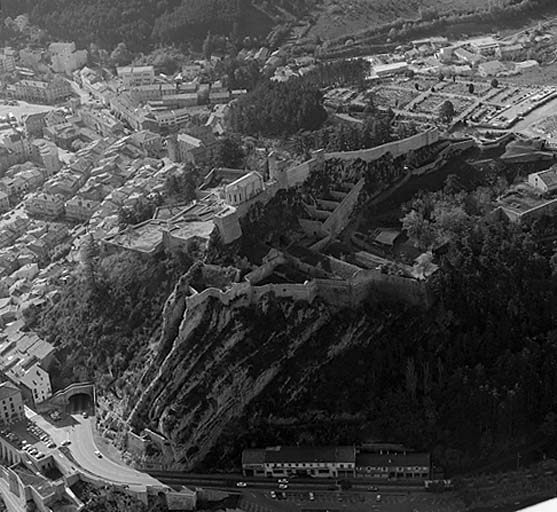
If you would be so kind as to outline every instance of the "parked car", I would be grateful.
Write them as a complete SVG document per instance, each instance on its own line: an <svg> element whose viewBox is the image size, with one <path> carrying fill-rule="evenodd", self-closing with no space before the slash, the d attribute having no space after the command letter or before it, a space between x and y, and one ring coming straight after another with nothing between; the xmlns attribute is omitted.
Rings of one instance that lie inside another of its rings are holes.
<svg viewBox="0 0 557 512"><path fill-rule="evenodd" d="M98 458L102 458L103 457L102 454L99 450L95 450L94 453Z"/></svg>
<svg viewBox="0 0 557 512"><path fill-rule="evenodd" d="M67 445L71 444L71 440L67 439L63 441L62 440L61 446L69 446Z"/></svg>
<svg viewBox="0 0 557 512"><path fill-rule="evenodd" d="M309 499L310 501L314 501L315 499L314 493L313 492L309 492Z"/></svg>
<svg viewBox="0 0 557 512"><path fill-rule="evenodd" d="M289 485L282 483L280 484L279 484L278 488L282 490L287 489Z"/></svg>
<svg viewBox="0 0 557 512"><path fill-rule="evenodd" d="M240 481L236 483L236 487L244 488L247 487L247 483L242 481Z"/></svg>
<svg viewBox="0 0 557 512"><path fill-rule="evenodd" d="M289 483L288 479L284 478L282 478L278 480L278 483L281 484L287 484Z"/></svg>
<svg viewBox="0 0 557 512"><path fill-rule="evenodd" d="M270 495L272 499L276 499L277 497L276 492L274 491L272 491L271 490Z"/></svg>

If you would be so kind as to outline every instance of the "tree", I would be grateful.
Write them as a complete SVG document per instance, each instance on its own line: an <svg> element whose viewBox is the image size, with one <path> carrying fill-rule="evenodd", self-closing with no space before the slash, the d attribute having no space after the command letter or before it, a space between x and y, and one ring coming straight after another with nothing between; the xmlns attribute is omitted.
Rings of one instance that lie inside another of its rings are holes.
<svg viewBox="0 0 557 512"><path fill-rule="evenodd" d="M473 83L470 83L468 87L469 92L470 94L474 94L475 88Z"/></svg>
<svg viewBox="0 0 557 512"><path fill-rule="evenodd" d="M210 59L214 48L213 37L210 31L207 34L203 43L202 51L206 59Z"/></svg>
<svg viewBox="0 0 557 512"><path fill-rule="evenodd" d="M110 57L113 65L118 66L123 66L128 64L132 61L132 56L128 49L126 43L120 42L112 52Z"/></svg>
<svg viewBox="0 0 557 512"><path fill-rule="evenodd" d="M211 167L222 167L239 168L243 167L243 163L245 156L243 149L239 140L232 137L226 137L221 140L216 151L216 152L211 160Z"/></svg>
<svg viewBox="0 0 557 512"><path fill-rule="evenodd" d="M441 106L439 112L439 116L442 121L447 123L451 122L455 115L455 111L453 103L451 101L447 100Z"/></svg>
<svg viewBox="0 0 557 512"><path fill-rule="evenodd" d="M496 88L499 86L499 82L498 82L497 78L493 78L491 81L491 87Z"/></svg>

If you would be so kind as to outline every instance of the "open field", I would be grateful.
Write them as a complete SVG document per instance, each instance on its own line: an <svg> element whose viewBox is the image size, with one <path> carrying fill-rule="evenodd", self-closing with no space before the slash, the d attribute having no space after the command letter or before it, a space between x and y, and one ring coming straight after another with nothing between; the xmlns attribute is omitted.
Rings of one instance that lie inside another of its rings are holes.
<svg viewBox="0 0 557 512"><path fill-rule="evenodd" d="M29 114L49 111L54 109L56 107L45 105L32 104L21 101L18 101L18 104L13 106L7 105L0 103L0 117L4 117L11 113L20 121L25 116Z"/></svg>

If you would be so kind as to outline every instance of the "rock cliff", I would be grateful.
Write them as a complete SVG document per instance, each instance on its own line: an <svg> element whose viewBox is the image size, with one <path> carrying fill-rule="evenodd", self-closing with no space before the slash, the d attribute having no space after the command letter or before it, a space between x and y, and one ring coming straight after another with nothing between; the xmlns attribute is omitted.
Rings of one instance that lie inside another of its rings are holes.
<svg viewBox="0 0 557 512"><path fill-rule="evenodd" d="M311 304L276 298L270 293L254 306L223 305L218 299L211 298L193 307L186 308L187 276L177 284L165 307L163 328L156 355L143 376L137 401L130 415L130 423L137 428L148 426L161 432L171 440L176 462L190 468L203 459L231 419L242 415L247 405L263 391L283 370L288 361L297 357L299 350L318 330L329 322L334 312L318 300Z"/></svg>

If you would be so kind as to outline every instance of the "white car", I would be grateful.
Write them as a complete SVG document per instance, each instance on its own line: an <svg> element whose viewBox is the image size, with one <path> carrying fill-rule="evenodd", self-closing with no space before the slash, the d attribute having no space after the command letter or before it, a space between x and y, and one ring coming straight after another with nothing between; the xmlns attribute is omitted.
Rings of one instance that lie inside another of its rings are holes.
<svg viewBox="0 0 557 512"><path fill-rule="evenodd" d="M247 487L247 483L242 481L240 481L236 483L236 487L240 487L243 488Z"/></svg>
<svg viewBox="0 0 557 512"><path fill-rule="evenodd" d="M288 488L288 484L280 483L282 484L279 484L278 488L282 490L284 490Z"/></svg>
<svg viewBox="0 0 557 512"><path fill-rule="evenodd" d="M94 453L98 458L102 458L102 454L99 450L95 450Z"/></svg>
<svg viewBox="0 0 557 512"><path fill-rule="evenodd" d="M282 478L278 480L278 483L281 484L287 484L289 483L288 479L284 478Z"/></svg>

